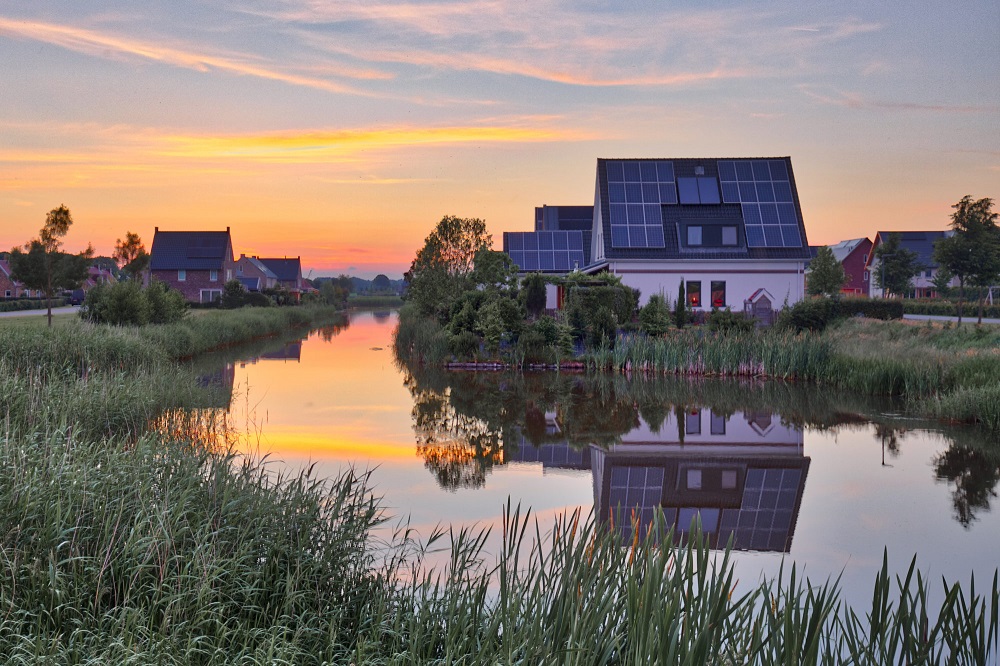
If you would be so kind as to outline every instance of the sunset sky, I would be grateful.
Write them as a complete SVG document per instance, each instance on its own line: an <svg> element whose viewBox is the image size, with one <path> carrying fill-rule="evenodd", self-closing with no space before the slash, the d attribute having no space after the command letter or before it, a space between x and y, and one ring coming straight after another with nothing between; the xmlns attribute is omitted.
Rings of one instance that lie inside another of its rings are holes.
<svg viewBox="0 0 1000 666"><path fill-rule="evenodd" d="M957 3L798 3L499 1L364 2L304 0L199 3L174 0L167 2L52 2L0 4L0 249L22 244L38 232L47 211L65 203L76 220L65 245L78 250L89 242L103 255L130 229L150 243L154 229L232 229L236 253L302 257L306 273L401 276L432 226L445 214L485 218L498 248L503 230L531 230L535 205L592 203L597 157L791 156L810 244L831 243L888 229L941 229L961 196L1000 198L1000 5L992 0Z"/></svg>

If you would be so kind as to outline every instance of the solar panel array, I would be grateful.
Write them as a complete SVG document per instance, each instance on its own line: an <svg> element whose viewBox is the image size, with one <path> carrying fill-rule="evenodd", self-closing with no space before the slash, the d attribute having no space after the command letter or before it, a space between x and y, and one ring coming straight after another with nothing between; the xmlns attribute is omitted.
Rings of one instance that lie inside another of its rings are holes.
<svg viewBox="0 0 1000 666"><path fill-rule="evenodd" d="M631 161L615 161L606 162L612 247L661 248L665 246L661 205L677 204L677 193L673 163L665 160Z"/></svg>
<svg viewBox="0 0 1000 666"><path fill-rule="evenodd" d="M741 203L746 230L747 244L751 247L802 247L802 243L787 166L783 160L736 160L718 162L718 167L724 203Z"/></svg>
<svg viewBox="0 0 1000 666"><path fill-rule="evenodd" d="M771 469L751 468L747 471L742 501L740 509L723 509L719 529L720 544L729 539L731 534L734 538L734 548L741 550L759 550L784 551L788 549L796 501L802 476L802 469Z"/></svg>
<svg viewBox="0 0 1000 666"><path fill-rule="evenodd" d="M624 541L630 541L633 515L642 531L651 523L654 517L654 512L661 504L665 474L664 468L659 466L617 466L612 466L609 495L609 507L616 525L620 532Z"/></svg>
<svg viewBox="0 0 1000 666"><path fill-rule="evenodd" d="M521 272L546 271L568 272L584 266L585 262L582 231L538 231L534 232L504 232L506 251Z"/></svg>

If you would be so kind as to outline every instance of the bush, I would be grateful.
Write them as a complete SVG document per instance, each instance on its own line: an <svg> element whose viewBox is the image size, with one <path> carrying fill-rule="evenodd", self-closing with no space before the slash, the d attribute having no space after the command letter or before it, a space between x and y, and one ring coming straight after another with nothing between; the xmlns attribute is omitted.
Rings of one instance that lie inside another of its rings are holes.
<svg viewBox="0 0 1000 666"><path fill-rule="evenodd" d="M460 360L471 360L478 357L480 350L480 339L472 332L468 330L464 330L452 336L449 340L449 349L454 356Z"/></svg>
<svg viewBox="0 0 1000 666"><path fill-rule="evenodd" d="M839 313L842 317L857 316L862 316L874 319L889 320L902 318L905 311L904 299L883 299L849 298L838 301Z"/></svg>
<svg viewBox="0 0 1000 666"><path fill-rule="evenodd" d="M639 314L639 326L640 330L648 335L657 336L664 334L668 330L670 323L670 310L663 296L659 294L653 294L646 305L641 308Z"/></svg>
<svg viewBox="0 0 1000 666"><path fill-rule="evenodd" d="M749 333L755 329L756 323L753 319L747 318L743 313L737 312L732 312L729 308L714 310L705 317L710 331L724 333Z"/></svg>
<svg viewBox="0 0 1000 666"><path fill-rule="evenodd" d="M529 315L536 318L545 310L546 302L546 282L544 276L540 273L531 273L524 278L521 294L522 294L525 307Z"/></svg>
<svg viewBox="0 0 1000 666"><path fill-rule="evenodd" d="M615 343L617 335L617 319L614 312L606 306L600 306L592 315L590 319L589 342L592 347L597 347L603 345L613 347Z"/></svg>
<svg viewBox="0 0 1000 666"><path fill-rule="evenodd" d="M820 297L803 299L792 306L785 308L780 312L777 323L780 328L798 331L806 330L821 331L838 318L839 314L837 303L834 299Z"/></svg>
<svg viewBox="0 0 1000 666"><path fill-rule="evenodd" d="M26 299L22 298L13 300L0 301L0 312L4 312L21 311L39 309L47 309L47 304L46 299ZM51 298L52 307L59 307L67 305L67 298Z"/></svg>
<svg viewBox="0 0 1000 666"><path fill-rule="evenodd" d="M93 323L121 326L140 326L151 323L158 324L172 323L180 320L186 314L187 305L181 293L169 289L165 284L155 281L145 290L137 280L130 280L110 285L98 285L88 293L80 312L82 318Z"/></svg>

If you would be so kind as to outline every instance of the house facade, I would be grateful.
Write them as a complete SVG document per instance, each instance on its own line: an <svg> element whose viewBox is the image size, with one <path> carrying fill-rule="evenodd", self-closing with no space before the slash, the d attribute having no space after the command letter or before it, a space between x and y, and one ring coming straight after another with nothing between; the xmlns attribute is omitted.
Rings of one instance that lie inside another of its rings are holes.
<svg viewBox="0 0 1000 666"><path fill-rule="evenodd" d="M258 292L275 288L278 280L274 272L255 256L249 257L242 253L236 263L236 275L241 284L250 292Z"/></svg>
<svg viewBox="0 0 1000 666"><path fill-rule="evenodd" d="M952 235L954 231L879 231L875 237L866 267L866 271L871 276L868 294L872 297L883 297L884 291L877 284L877 274L881 267L875 253L890 235L898 235L900 239L900 248L910 250L916 254L919 270L911 279L911 292L905 296L917 298L933 298L938 296L933 281L940 269L933 255L935 242ZM957 279L950 282L950 286L957 286Z"/></svg>
<svg viewBox="0 0 1000 666"><path fill-rule="evenodd" d="M22 282L17 281L12 278L10 265L7 260L0 260L0 296L4 299L29 298L40 298L44 296L43 290L36 290L26 289Z"/></svg>
<svg viewBox="0 0 1000 666"><path fill-rule="evenodd" d="M287 258L261 258L257 259L276 276L277 286L285 289L291 293L298 301L306 289L301 268L301 257Z"/></svg>
<svg viewBox="0 0 1000 666"><path fill-rule="evenodd" d="M795 303L804 296L804 269L810 253L789 157L766 158L597 159L594 205L588 239L581 230L538 231L504 235L504 248L523 271L568 272L583 258L580 270L591 274L606 270L621 277L623 283L640 291L642 304L654 293L675 301L683 279L687 304L696 311L727 307L744 312Z"/></svg>
<svg viewBox="0 0 1000 666"><path fill-rule="evenodd" d="M872 241L866 238L846 240L829 246L835 257L843 265L846 281L840 292L846 295L868 295L870 291L870 272L868 268L868 261L870 257L873 245Z"/></svg>
<svg viewBox="0 0 1000 666"><path fill-rule="evenodd" d="M210 303L221 297L224 284L235 277L236 271L229 226L225 231L161 231L156 227L150 254L150 263L146 279L156 279L181 292L190 303Z"/></svg>

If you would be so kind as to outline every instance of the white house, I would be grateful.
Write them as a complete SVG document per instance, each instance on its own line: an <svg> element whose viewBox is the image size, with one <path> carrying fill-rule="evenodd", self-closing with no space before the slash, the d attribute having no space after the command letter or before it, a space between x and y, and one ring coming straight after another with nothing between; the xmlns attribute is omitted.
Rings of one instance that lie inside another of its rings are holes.
<svg viewBox="0 0 1000 666"><path fill-rule="evenodd" d="M568 273L582 257L587 262L579 268L589 274L606 270L621 277L625 284L640 290L642 304L653 294L661 293L672 301L677 297L680 281L684 279L687 304L696 311L725 307L737 310L778 307L796 302L804 296L804 267L811 256L789 157L759 158L598 159L591 231L539 231L504 235L504 249L522 269ZM553 235L566 235L566 257L562 253L563 239ZM584 240L589 241L583 251L576 250Z"/></svg>

